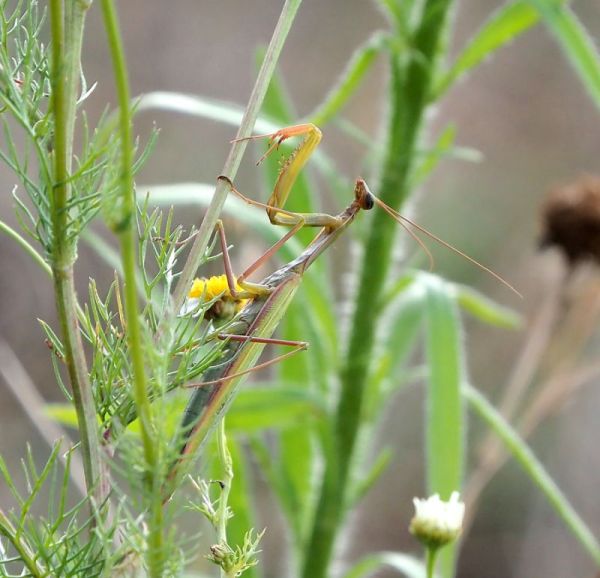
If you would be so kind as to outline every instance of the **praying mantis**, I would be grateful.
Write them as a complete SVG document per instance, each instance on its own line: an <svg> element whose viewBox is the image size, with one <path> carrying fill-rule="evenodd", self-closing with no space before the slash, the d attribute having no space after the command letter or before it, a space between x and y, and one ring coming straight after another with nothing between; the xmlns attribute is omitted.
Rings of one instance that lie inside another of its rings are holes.
<svg viewBox="0 0 600 578"><path fill-rule="evenodd" d="M371 210L376 204L404 227L432 257L421 241L408 227L412 227L465 258L490 274L517 294L516 289L496 273L392 209L372 194L364 180L360 178L356 180L353 200L341 213L334 215L323 213L299 213L286 210L284 206L297 176L321 140L321 132L314 124L303 124L284 128L271 134L248 137L252 139L269 138L270 146L259 162L263 160L285 140L297 136L304 138L282 165L273 192L267 203L262 203L244 196L225 175L218 177L229 186L230 191L249 204L265 209L272 224L290 227L288 232L237 278L233 274L227 248L227 243L222 222L216 225L223 253L227 289L224 298L237 303L249 300L228 328L229 333L218 336L229 341L227 350L221 362L206 372L201 384L188 384L194 391L184 412L181 424L184 437L180 450L181 457L174 467L175 472L183 459L195 455L227 410L242 379L253 370L264 367L307 348L307 342L273 339L272 335L285 313L301 283L303 275L313 262L338 239L361 211ZM303 227L321 227L320 232L300 255L268 276L259 283L248 282L247 278ZM266 344L293 346L293 350L260 365L255 365Z"/></svg>

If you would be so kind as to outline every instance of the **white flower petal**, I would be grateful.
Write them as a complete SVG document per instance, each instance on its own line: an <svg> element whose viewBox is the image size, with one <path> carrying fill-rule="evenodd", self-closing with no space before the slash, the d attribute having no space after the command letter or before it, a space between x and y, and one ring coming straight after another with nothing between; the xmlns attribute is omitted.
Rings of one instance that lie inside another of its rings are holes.
<svg viewBox="0 0 600 578"><path fill-rule="evenodd" d="M465 506L460 500L459 492L453 492L450 498L447 502L441 500L438 493L426 499L414 498L415 514L410 525L410 530L417 538L430 547L439 547L457 538L460 533L464 516Z"/></svg>

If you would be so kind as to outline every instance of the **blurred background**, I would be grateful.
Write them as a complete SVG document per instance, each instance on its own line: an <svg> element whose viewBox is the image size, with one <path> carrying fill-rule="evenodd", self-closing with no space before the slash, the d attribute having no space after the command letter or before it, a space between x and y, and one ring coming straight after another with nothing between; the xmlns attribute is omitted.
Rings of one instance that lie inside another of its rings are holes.
<svg viewBox="0 0 600 578"><path fill-rule="evenodd" d="M522 331L507 331L468 321L465 337L471 382L498 402L545 299L564 273L564 260L554 251L539 253L540 206L548 191L586 174L599 173L600 116L552 39L540 25L483 65L449 93L431 120L431 131L439 131L451 121L458 128L457 144L481 151L479 163L445 159L413 200L408 212L429 229L498 271L524 294L522 302L478 270L450 253L436 251L436 272L473 286L524 315ZM162 89L195 94L245 105L256 75L256 50L267 43L282 6L272 0L203 2L191 1L128 0L119 5L134 95ZM592 563L518 467L508 463L484 490L472 530L466 536L458 573L459 577L593 577ZM373 3L365 0L304 0L280 61L280 70L301 119L321 101L358 45L386 23ZM373 490L354 517L340 558L353 560L372 550L420 551L406 530L412 514L412 497L423 495L421 412L422 392L414 388L406 390L392 409L380 436L397 447L393 465ZM593 374L567 403L561 403L531 438L532 447L595 533L600 535L600 503L596 497L600 478L600 454L596 451L600 392ZM48 400L63 400L55 384L48 351L37 318L56 324L51 283L8 238L0 236L0 337L16 354L36 385ZM137 132L147 136L154 122L161 130L155 152L136 181L149 184L190 181L212 183L221 170L234 131L230 126L164 113L146 113L138 119ZM99 82L85 109L96 120L108 102L115 104L112 76L99 10L96 5L89 17L84 56L87 83ZM29 440L36 455L45 456L48 450L4 383L0 381L0 453L14 471ZM377 140L381 135L387 71L382 60L373 67L365 83L344 110L342 115ZM326 127L322 146L349 178L370 176L362 147L333 124ZM499 1L461 2L456 11L452 54L456 54ZM89 247L82 246L78 263L80 291L85 292L89 275L108 280L113 274ZM11 194L15 179L4 166L0 166L2 220L16 224ZM596 0L581 0L573 6L591 33L600 31L600 7ZM267 532L264 551L266 576L279 576L284 566L277 551L277 540ZM256 197L259 183L249 153L236 182L241 190ZM483 429L475 419L467 436L474 464ZM588 358L595 356L593 326L585 346ZM201 222L201 213L180 215L187 225ZM272 507L264 516L264 525L277 524ZM269 498L258 476L257 486L268 506ZM5 489L0 487L0 503L7 503ZM595 281L585 278L586 292Z"/></svg>

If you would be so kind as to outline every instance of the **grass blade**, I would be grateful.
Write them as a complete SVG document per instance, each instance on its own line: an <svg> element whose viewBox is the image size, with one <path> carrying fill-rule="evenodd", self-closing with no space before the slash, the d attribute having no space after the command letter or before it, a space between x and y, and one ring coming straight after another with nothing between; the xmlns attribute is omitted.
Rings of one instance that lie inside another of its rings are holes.
<svg viewBox="0 0 600 578"><path fill-rule="evenodd" d="M465 381L463 358L461 328L453 292L449 286L441 279L428 275L426 282L426 303L427 361L430 372L427 396L428 409L426 418L427 440L427 468L428 494L439 493L443 500L447 500L453 491L460 490L463 477L464 457L464 419L460 385ZM442 549L439 559L442 576L449 577L453 576L456 553L456 544Z"/></svg>
<svg viewBox="0 0 600 578"><path fill-rule="evenodd" d="M560 0L529 0L530 4L536 9L558 41L562 48L596 105L600 109L600 54L591 37L573 12L568 6L564 6Z"/></svg>
<svg viewBox="0 0 600 578"><path fill-rule="evenodd" d="M507 44L532 27L539 21L538 12L526 1L518 0L503 6L491 15L489 19L475 35L457 59L453 66L437 81L432 93L432 100L436 101L452 86L469 71L475 68L486 58L503 46Z"/></svg>
<svg viewBox="0 0 600 578"><path fill-rule="evenodd" d="M250 471L249 464L239 443L233 436L228 436L228 444L234 470L234 476L229 495L228 503L234 515L228 522L227 528L228 538L232 544L241 546L244 542L244 537L249 530L256 527L255 523L256 517L251 498L252 494L250 483ZM257 578L262 575L262 564L247 569L244 573L245 578ZM229 424L229 415L227 421Z"/></svg>
<svg viewBox="0 0 600 578"><path fill-rule="evenodd" d="M532 481L542 492L557 514L588 553L598 566L600 566L600 545L589 528L581 518L529 447L488 401L476 389L466 384L463 388L463 395L474 410L495 432Z"/></svg>
<svg viewBox="0 0 600 578"><path fill-rule="evenodd" d="M309 115L309 120L318 126L322 126L332 119L355 92L377 56L381 53L389 39L389 34L377 32L354 52L345 70L335 86L314 112Z"/></svg>
<svg viewBox="0 0 600 578"><path fill-rule="evenodd" d="M141 203L147 194L151 205L183 207L193 205L204 208L209 206L215 189L212 185L201 183L186 182L163 185L141 185L137 188L140 192L138 198ZM285 231L271 225L263 212L247 205L237 197L229 196L223 208L223 214L246 225L261 236L266 243L272 244L278 240ZM288 261L301 252L302 247L296 240L292 239L280 250L280 254L284 260Z"/></svg>
<svg viewBox="0 0 600 578"><path fill-rule="evenodd" d="M454 286L457 294L457 301L460 307L482 322L498 327L510 329L519 329L522 325L522 319L514 310L500 305L483 294L470 287L458 284Z"/></svg>
<svg viewBox="0 0 600 578"><path fill-rule="evenodd" d="M302 423L302 429L306 432L307 422L312 419L321 417L325 414L326 408L325 402L319 396L305 389L277 386L279 387L257 387L241 390L238 395L227 416L227 428L232 431L248 433L271 428L288 428Z"/></svg>

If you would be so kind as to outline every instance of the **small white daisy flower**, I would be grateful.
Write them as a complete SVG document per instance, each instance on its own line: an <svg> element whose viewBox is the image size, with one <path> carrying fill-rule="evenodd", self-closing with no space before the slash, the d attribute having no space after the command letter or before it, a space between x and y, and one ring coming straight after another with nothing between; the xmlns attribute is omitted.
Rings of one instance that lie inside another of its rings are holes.
<svg viewBox="0 0 600 578"><path fill-rule="evenodd" d="M453 492L448 502L440 500L438 493L426 499L413 498L416 512L410 524L410 532L426 546L430 548L438 548L454 540L460 535L465 509L464 503L460 501L460 496L458 492Z"/></svg>

